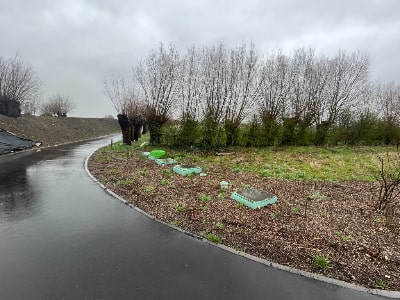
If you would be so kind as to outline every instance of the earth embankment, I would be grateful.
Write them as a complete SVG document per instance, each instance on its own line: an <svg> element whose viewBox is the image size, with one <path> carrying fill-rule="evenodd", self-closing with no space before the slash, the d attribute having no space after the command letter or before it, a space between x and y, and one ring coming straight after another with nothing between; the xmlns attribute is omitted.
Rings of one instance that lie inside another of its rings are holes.
<svg viewBox="0 0 400 300"><path fill-rule="evenodd" d="M106 118L86 118L66 117L36 116L23 115L18 118L11 118L0 114L0 128L17 136L39 142L40 142L43 147L73 142L93 138L119 132L120 128L116 119Z"/></svg>

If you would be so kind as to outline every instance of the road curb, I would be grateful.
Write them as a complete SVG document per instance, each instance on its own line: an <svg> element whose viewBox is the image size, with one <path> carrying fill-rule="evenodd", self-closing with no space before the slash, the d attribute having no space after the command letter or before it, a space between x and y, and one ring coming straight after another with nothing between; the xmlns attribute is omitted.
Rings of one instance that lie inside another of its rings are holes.
<svg viewBox="0 0 400 300"><path fill-rule="evenodd" d="M341 287L351 289L360 292L386 297L392 299L400 299L400 291L390 291L368 288L350 283L340 280L331 278L318 274L316 274L276 263L239 251L225 245L213 243L202 237L186 231L178 227L160 220L151 215L130 203L126 200L109 189L90 173L88 166L89 159L97 151L95 150L86 157L84 164L85 170L88 176L106 192L123 203L127 206L134 209L138 212L153 220L165 225L193 238L200 240L208 244L221 249L259 263L279 270L285 271L305 277Z"/></svg>

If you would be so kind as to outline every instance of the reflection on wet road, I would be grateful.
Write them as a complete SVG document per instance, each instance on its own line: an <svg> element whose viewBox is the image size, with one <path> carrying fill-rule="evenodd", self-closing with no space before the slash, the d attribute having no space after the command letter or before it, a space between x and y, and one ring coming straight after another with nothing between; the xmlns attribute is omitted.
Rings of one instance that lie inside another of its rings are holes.
<svg viewBox="0 0 400 300"><path fill-rule="evenodd" d="M232 254L193 238L147 218L108 195L88 177L83 168L85 157L95 149L108 143L111 137L95 141L43 150L39 152L28 152L0 158L0 299L267 299L379 299L377 297L330 285L271 268Z"/></svg>

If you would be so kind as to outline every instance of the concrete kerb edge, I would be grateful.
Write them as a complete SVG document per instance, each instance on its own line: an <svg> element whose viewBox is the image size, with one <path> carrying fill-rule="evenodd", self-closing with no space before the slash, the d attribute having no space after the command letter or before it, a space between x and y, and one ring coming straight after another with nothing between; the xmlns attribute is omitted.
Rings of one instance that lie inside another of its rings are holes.
<svg viewBox="0 0 400 300"><path fill-rule="evenodd" d="M276 269L288 272L324 282L330 284L345 288L351 289L357 291L394 299L400 299L400 291L389 291L377 289L371 289L336 279L327 277L322 275L309 272L272 262L247 253L242 252L221 244L215 244L204 238L191 233L169 223L160 220L151 215L130 203L109 189L96 179L90 172L88 166L89 158L96 152L94 151L87 156L84 163L84 167L86 172L90 178L109 194L131 208L135 209L138 212L151 219L174 229L184 234L204 242L213 246L248 259L262 264Z"/></svg>

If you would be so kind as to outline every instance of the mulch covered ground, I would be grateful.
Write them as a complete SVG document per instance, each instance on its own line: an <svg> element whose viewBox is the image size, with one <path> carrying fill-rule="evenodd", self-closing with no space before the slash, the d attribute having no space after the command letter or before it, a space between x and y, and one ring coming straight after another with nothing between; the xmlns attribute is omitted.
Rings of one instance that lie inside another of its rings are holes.
<svg viewBox="0 0 400 300"><path fill-rule="evenodd" d="M185 230L200 236L214 234L223 244L233 248L274 262L372 288L387 288L400 291L400 212L396 212L393 224L386 225L384 215L375 208L379 187L378 183L354 182L333 183L329 182L311 182L279 180L242 172L237 174L231 169L223 166L201 165L207 176L184 177L173 172L171 166L160 166L141 155L140 151L132 149L131 154L123 158L106 159L105 154L97 153L90 159L89 168L95 177L109 188L136 206L160 220L173 224ZM274 193L279 201L272 205L255 210L239 204L230 198L231 193L246 187L252 187ZM328 258L329 262L325 268L317 267L315 263L316 254ZM233 154L232 160L244 162L252 158L241 156L244 154ZM221 189L220 184L222 180L229 182L227 190Z"/></svg>

